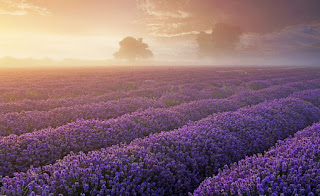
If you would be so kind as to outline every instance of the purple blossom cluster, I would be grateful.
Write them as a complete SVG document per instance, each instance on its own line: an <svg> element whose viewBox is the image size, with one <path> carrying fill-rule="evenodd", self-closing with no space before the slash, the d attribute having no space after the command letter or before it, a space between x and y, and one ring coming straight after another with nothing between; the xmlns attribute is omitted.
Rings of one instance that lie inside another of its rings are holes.
<svg viewBox="0 0 320 196"><path fill-rule="evenodd" d="M197 187L203 195L214 190L211 186L217 183L213 180L216 176L225 175L218 184L227 179L230 192L218 192L227 195L318 195L318 152L310 150L319 140L311 141L319 128L310 128L296 134L294 138L281 142L264 155L257 154L253 159L261 166L242 166L234 163L247 157L267 150L279 140L285 139L300 130L320 120L320 71L315 68L195 68L155 68L147 69L143 68L93 69L52 70L29 72L25 71L0 73L0 195L184 195L191 194ZM292 150L290 141L308 141L312 142L306 147L298 146ZM241 172L252 167L252 172L238 180L236 170ZM213 175L207 182L202 180ZM279 159L282 165L277 168Z"/></svg>
<svg viewBox="0 0 320 196"><path fill-rule="evenodd" d="M58 108L48 111L29 111L18 113L11 113L0 115L0 136L7 136L11 134L15 134L18 135L40 129L48 127L55 127L60 126L78 119L107 119L119 116L125 114L129 112L133 112L139 109L145 109L151 107L160 107L160 104L155 100L148 98L138 98L127 98L115 101L105 102L93 104L89 104L77 106L65 107Z"/></svg>
<svg viewBox="0 0 320 196"><path fill-rule="evenodd" d="M167 93L160 97L158 101L151 98L135 97L122 99L113 101L71 106L67 107L54 108L48 111L25 111L18 113L16 112L4 114L0 114L0 136L7 136L11 134L15 134L18 135L49 127L57 127L77 120L78 119L99 119L103 120L105 119L114 118L127 113L133 112L139 109L145 109L149 107L168 107L194 100L204 99L208 97L213 97L218 94L220 94L220 98L233 94L224 90L215 88L211 89L205 89L205 91L200 91L190 88L180 89L180 93ZM270 93L271 98L268 98L268 93L262 97L257 98L256 94L249 91L245 91L242 93L238 93L237 95L240 102L243 103L246 98L250 100L243 106L260 103L265 100L273 99ZM301 83L297 82L285 86L293 91L293 88L303 89L316 88L320 86L318 83L319 79L309 80ZM283 94L286 94L288 89L283 89ZM269 87L268 90L273 91ZM282 98L280 96L275 98Z"/></svg>
<svg viewBox="0 0 320 196"><path fill-rule="evenodd" d="M181 93L194 89L195 90L194 94L188 94L187 96L200 94L202 99L209 98L224 98L230 95L232 92L247 88L251 90L258 90L269 87L273 85L278 85L295 81L300 81L306 77L303 75L297 75L282 77L280 78L275 77L262 80L248 80L248 82L239 81L237 89L226 89L220 88L224 85L219 83L218 87L211 87L208 84L216 81L216 79L210 80L203 82L203 78L196 80L191 83L183 84L182 86L173 88L172 85L165 84L160 86L158 85L140 85L138 89L127 91L113 91L97 96L88 95L77 97L72 97L61 99L54 99L34 100L26 99L16 102L8 102L0 103L0 113L18 112L27 111L48 111L48 110L60 107L67 107L77 105L82 105L92 103L96 103L131 97L138 97L159 98L165 93L175 91ZM308 79L317 78L317 74L313 76L309 76ZM240 83L246 86L243 89L240 85ZM224 83L230 85L230 81L226 81ZM171 100L166 100L169 105ZM25 96L21 92L20 96ZM261 82L264 85L260 85ZM183 89L186 87L187 85L187 89ZM209 92L214 92L210 94Z"/></svg>
<svg viewBox="0 0 320 196"><path fill-rule="evenodd" d="M175 70L156 69L142 70L125 70L121 69L110 72L105 70L75 70L71 71L61 70L57 70L29 72L19 72L9 73L1 72L0 87L0 103L13 102L15 103L26 100L32 100L37 101L46 100L65 99L92 97L99 95L111 93L117 91L125 92L137 89L153 88L157 88L166 84L179 85L196 81L209 82L217 87L221 87L226 84L230 86L240 86L244 81L261 80L269 80L274 85L280 84L285 79L292 79L297 76L301 79L307 79L316 78L318 74L317 71L303 70L291 69L293 70L257 70L251 69L233 70L231 69L218 72L220 70L206 69L201 68L195 69L187 69L183 70L181 69Z"/></svg>
<svg viewBox="0 0 320 196"><path fill-rule="evenodd" d="M2 169L0 175L11 175L15 172L20 171L26 171L32 165L36 167L52 163L57 160L72 152L77 152L81 151L86 152L121 143L127 143L137 138L141 138L157 132L168 131L182 126L193 120L199 120L213 113L219 112L236 110L240 106L233 102L228 100L200 100L188 104L184 104L180 106L164 109L156 109L150 108L141 112L139 111L132 114L127 114L118 118L105 121L93 120L80 120L54 129L50 128L21 135L20 136L14 135L6 137L0 139L0 166Z"/></svg>
<svg viewBox="0 0 320 196"><path fill-rule="evenodd" d="M270 81L259 80L255 80L253 81L249 81L251 82L246 83L246 88L252 90L258 90L269 87L270 86L272 86L272 82Z"/></svg>
<svg viewBox="0 0 320 196"><path fill-rule="evenodd" d="M216 94L220 94L220 98L232 95L230 91L215 88L210 91L209 89L204 93L191 89L186 89L179 93L164 93L159 99L134 96L130 98L125 98L117 100L104 102L70 106L66 107L55 108L48 111L25 111L18 113L16 112L4 114L0 114L0 136L7 136L11 134L19 135L48 127L56 127L81 119L101 119L101 120L113 118L129 113L133 112L139 109L141 110L150 107L156 108L163 107L170 107L195 100L204 99L208 97L212 97Z"/></svg>
<svg viewBox="0 0 320 196"><path fill-rule="evenodd" d="M105 121L93 120L86 121L82 120L53 129L51 128L24 134L20 136L11 136L0 139L0 165L3 169L0 171L0 175L11 175L15 172L21 171L25 171L32 165L36 167L52 163L57 160L62 158L71 152L77 152L81 151L86 152L102 148L121 143L128 143L137 138L142 138L151 134L163 131L169 131L185 125L190 121L196 121L206 117L214 113L229 111L233 111L247 105L248 99L242 102L238 100L239 95L235 95L226 99L217 100L215 99L201 100L183 104L175 107L156 109L151 108L144 111L139 111L132 114L127 114L118 118ZM278 86L271 87L260 91L250 92L248 97L256 103L274 99L285 97L296 91L300 90L300 88L292 88L291 86L297 87L301 85L305 88L314 88L313 81L309 81L308 85L302 84L298 85L296 82ZM249 93L240 93L242 98Z"/></svg>
<svg viewBox="0 0 320 196"><path fill-rule="evenodd" d="M220 82L236 78L238 85L248 78L254 77L250 75L240 75L236 73L224 74L216 74L214 70L194 70L192 74L194 79L190 80L190 71L186 70L179 70L170 72L163 70L151 69L143 71L127 70L113 70L110 72L107 70L95 70L75 70L71 71L61 70L53 70L41 72L25 72L5 73L1 72L0 87L0 102L4 103L9 102L17 102L25 100L32 100L36 101L72 98L91 97L97 96L114 92L124 92L148 88L158 88L168 84L175 86L181 85L192 82L209 82L221 87ZM252 71L253 75L259 78L271 77L272 73L264 73L262 72L256 73ZM293 71L287 76L293 76L297 75L297 71ZM282 77L286 74L277 74L273 73L275 77Z"/></svg>
<svg viewBox="0 0 320 196"><path fill-rule="evenodd" d="M263 155L259 154L240 161L228 167L227 166L216 175L211 178L206 179L194 192L193 196L210 195L296 195L306 195L311 196L320 195L320 122L295 134L295 137L287 139L283 141L279 141L275 147L273 147Z"/></svg>
<svg viewBox="0 0 320 196"><path fill-rule="evenodd" d="M222 98L233 94L231 91L215 88L206 89L205 92L187 88L183 88L177 93L162 92L162 96L159 95L158 101L155 97L150 98L144 97L134 96L117 100L104 102L75 105L72 106L55 108L47 111L31 111L15 112L4 114L0 114L0 136L6 136L12 134L20 135L21 134L30 132L48 127L57 127L74 121L78 119L106 119L118 117L118 116L133 112L139 109L145 109L149 107L157 108L160 107L168 107L181 104L185 102L214 97ZM218 94L220 96L214 96Z"/></svg>
<svg viewBox="0 0 320 196"><path fill-rule="evenodd" d="M244 107L245 106L250 105L255 105L264 101L276 99L283 98L295 92L310 89L310 90L320 88L320 79L313 79L315 80L311 80L296 82L291 82L286 84L280 85L275 85L268 88L257 91L246 91L238 93L237 93L229 98L232 99L236 102L242 103Z"/></svg>
<svg viewBox="0 0 320 196"><path fill-rule="evenodd" d="M320 107L320 97L317 95L320 93L320 89L317 89L313 90L307 90L299 92L293 93L290 97L302 99L302 100L307 101L314 104L315 105L319 107Z"/></svg>
<svg viewBox="0 0 320 196"><path fill-rule="evenodd" d="M154 86L137 89L125 92L121 91L115 91L107 93L102 95L92 96L82 96L73 98L57 99L33 100L25 99L21 101L15 102L0 103L0 112L1 114L13 112L32 111L36 110L39 111L48 111L48 110L60 107L68 107L78 105L83 105L93 103L97 103L109 101L126 98L145 97L150 98L157 99L165 95L170 95L175 93L179 93L184 98L195 100L201 98L224 98L229 96L235 92L241 90L241 88L234 89L226 89L219 87L211 87L205 82L206 88L198 88L200 83L195 81L192 86L188 85L173 86L166 84L159 87ZM190 92L193 90L193 93ZM199 95L196 97L194 96Z"/></svg>
<svg viewBox="0 0 320 196"><path fill-rule="evenodd" d="M118 195L185 195L189 192L193 191L204 178L212 175L225 165L238 161L248 155L266 150L273 145L277 140L285 138L313 123L320 120L320 112L319 108L308 102L293 98L288 98L262 103L256 106L246 107L234 112L216 114L173 131L154 134L142 139L135 140L128 145L115 146L87 153L71 154L54 164L38 168L31 168L25 173L16 173L14 178L5 177L0 180L1 184L0 193L7 195L18 195L23 193L33 195Z"/></svg>
<svg viewBox="0 0 320 196"><path fill-rule="evenodd" d="M163 87L159 88L150 88L138 89L126 92L119 91L107 93L103 95L95 96L84 96L73 98L57 99L35 100L24 99L24 100L17 102L0 103L0 110L1 114L13 112L32 111L36 110L39 111L48 111L48 110L60 107L67 107L77 105L82 105L92 103L96 103L132 97L140 97L157 98L161 96L165 92L169 91L170 87Z"/></svg>

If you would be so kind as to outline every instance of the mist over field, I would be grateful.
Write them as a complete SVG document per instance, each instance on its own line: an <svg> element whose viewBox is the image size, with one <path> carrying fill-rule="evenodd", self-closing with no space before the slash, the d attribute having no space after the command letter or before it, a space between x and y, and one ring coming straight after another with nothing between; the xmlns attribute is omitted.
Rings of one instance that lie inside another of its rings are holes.
<svg viewBox="0 0 320 196"><path fill-rule="evenodd" d="M0 0L0 195L11 196L185 196L237 195L256 196L313 196L320 195L320 2L316 0L93 0L70 0L66 1L48 0Z"/></svg>
<svg viewBox="0 0 320 196"><path fill-rule="evenodd" d="M247 0L232 1L204 0L98 0L91 1L77 0L70 0L66 2L51 0L0 0L0 66L4 67L11 66L73 66L142 65L213 65L217 66L230 65L272 65L319 66L320 5L318 0L308 0L304 1L294 0L263 0L259 1Z"/></svg>

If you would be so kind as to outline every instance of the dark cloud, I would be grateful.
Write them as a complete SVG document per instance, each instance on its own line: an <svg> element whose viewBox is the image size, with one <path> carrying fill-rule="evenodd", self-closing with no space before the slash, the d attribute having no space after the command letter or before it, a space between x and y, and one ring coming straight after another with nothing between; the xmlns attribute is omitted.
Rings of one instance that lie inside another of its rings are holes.
<svg viewBox="0 0 320 196"><path fill-rule="evenodd" d="M167 29L170 28L169 34L173 32L175 34L196 31L201 31L210 29L213 24L221 22L235 24L241 27L246 32L267 33L280 30L285 27L293 25L306 24L320 19L320 0L231 0L227 1L215 0L137 0L140 7L147 16L146 24L152 24L158 27L149 30L155 33L159 30Z"/></svg>
<svg viewBox="0 0 320 196"><path fill-rule="evenodd" d="M236 48L236 47L240 40L240 36L242 33L239 27L228 24L223 23L219 23L214 26L212 31L210 34L203 32L200 33L196 39L199 47L199 52L201 56L219 56L230 55L230 53L234 52Z"/></svg>
<svg viewBox="0 0 320 196"><path fill-rule="evenodd" d="M229 1L209 0L193 0L191 5L196 16L197 15L205 15L209 17L216 18L224 21L220 21L240 25L245 32L255 32L264 33L279 30L287 26L309 23L320 18L320 1L316 0L244 0L233 0Z"/></svg>
<svg viewBox="0 0 320 196"><path fill-rule="evenodd" d="M305 60L309 57L318 60L320 55L319 42L320 32L318 26L320 19L320 0L174 0L137 0L141 10L143 11L145 18L144 22L149 33L155 36L159 39L165 37L173 40L179 37L196 40L193 47L203 56L215 57L215 63L220 59L239 59L253 57L259 60L265 58L275 60L282 55L287 58L286 61L294 56L296 60L299 56ZM228 33L215 33L216 30L211 31L213 26L219 23L230 24L241 28L242 34L236 32L227 28L223 31Z"/></svg>
<svg viewBox="0 0 320 196"><path fill-rule="evenodd" d="M320 23L313 23L311 24L305 24L290 26L286 27L279 31L268 33L263 34L251 33L243 35L237 49L237 53L242 56L246 57L248 59L257 59L261 61L266 61L271 63L269 64L285 64L287 63L293 65L319 65L320 59Z"/></svg>
<svg viewBox="0 0 320 196"><path fill-rule="evenodd" d="M314 23L312 24L305 24L286 27L279 31L270 33L262 34L247 34L242 37L238 50L253 53L257 52L265 54L272 54L295 53L316 53L320 54L320 23Z"/></svg>

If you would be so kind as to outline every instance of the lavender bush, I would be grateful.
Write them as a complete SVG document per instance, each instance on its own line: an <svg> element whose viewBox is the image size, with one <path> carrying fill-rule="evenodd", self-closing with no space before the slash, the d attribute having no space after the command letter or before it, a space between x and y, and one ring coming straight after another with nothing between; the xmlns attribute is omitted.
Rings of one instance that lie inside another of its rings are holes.
<svg viewBox="0 0 320 196"><path fill-rule="evenodd" d="M0 195L147 195L319 195L318 148L319 123L296 134L294 138L290 138L295 133L320 120L320 71L315 68L206 68L155 68L150 69L141 68L87 69L78 69L29 72L25 71L1 73L0 82ZM259 154L271 148L263 155Z"/></svg>
<svg viewBox="0 0 320 196"><path fill-rule="evenodd" d="M0 173L0 175L11 175L15 172L20 171L25 171L32 165L36 167L52 163L57 160L72 152L77 152L81 151L86 152L102 148L121 143L127 143L135 139L144 137L154 133L176 129L186 124L190 121L195 121L206 117L213 113L236 110L247 104L247 98L243 103L239 103L238 96L236 95L228 99L214 100L205 100L197 101L166 109L150 109L106 121L91 120L87 121L82 120L54 129L50 128L19 136L11 136L0 139L0 166L4 168ZM261 101L284 97L298 89L285 91L285 87L291 85L291 83L284 85L250 93L255 97L250 98L255 101L260 100L256 97L264 97ZM269 97L264 96L273 95Z"/></svg>
<svg viewBox="0 0 320 196"><path fill-rule="evenodd" d="M293 134L298 129L302 129L320 118L320 112L318 108L310 103L297 99L288 98L260 104L256 106L241 109L233 114L240 114L247 118L253 118L251 126L239 125L248 129L237 128L238 123L230 124L229 117L225 113L214 115L201 121L171 132L165 132L133 141L129 146L116 146L84 154L75 155L71 154L55 164L29 170L25 173L16 173L14 178L3 178L1 190L3 194L12 195L24 192L46 195L60 193L65 195L86 194L95 195L99 194L106 195L128 195L141 194L150 195L154 194L167 195L181 195L191 191L206 177L215 172L224 165L241 159L251 153L266 150L259 146L264 144L267 149L278 140ZM224 118L220 121L227 126L217 126L214 119L219 117ZM250 141L244 136L249 133L254 135ZM307 113L312 117L305 117ZM259 149L253 149L255 145ZM255 112L259 110L259 115ZM273 114L278 114L274 118ZM231 126L235 129L227 128Z"/></svg>
<svg viewBox="0 0 320 196"><path fill-rule="evenodd" d="M195 190L194 196L207 195L276 195L320 195L320 189L320 122L295 134L295 138L290 138L279 142L263 155L259 154L252 157L248 157L229 167L226 167L213 177L206 180Z"/></svg>

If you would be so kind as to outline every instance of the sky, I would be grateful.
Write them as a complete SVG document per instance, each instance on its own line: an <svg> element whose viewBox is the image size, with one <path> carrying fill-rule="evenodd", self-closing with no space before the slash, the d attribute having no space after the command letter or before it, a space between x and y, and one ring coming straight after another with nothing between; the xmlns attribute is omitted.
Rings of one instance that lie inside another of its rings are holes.
<svg viewBox="0 0 320 196"><path fill-rule="evenodd" d="M314 0L157 0L7 0L0 0L0 57L37 59L48 58L57 60L68 59L80 59L95 60L112 59L114 54L119 48L119 43L123 38L130 36L143 39L155 55L152 61L164 63L203 64L275 64L320 65L320 0Z"/></svg>

